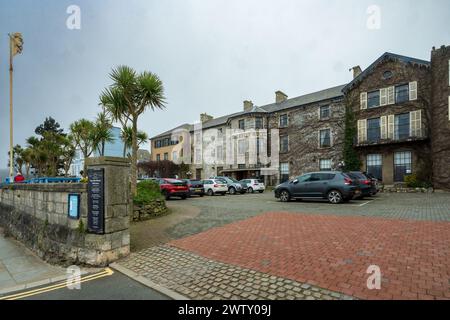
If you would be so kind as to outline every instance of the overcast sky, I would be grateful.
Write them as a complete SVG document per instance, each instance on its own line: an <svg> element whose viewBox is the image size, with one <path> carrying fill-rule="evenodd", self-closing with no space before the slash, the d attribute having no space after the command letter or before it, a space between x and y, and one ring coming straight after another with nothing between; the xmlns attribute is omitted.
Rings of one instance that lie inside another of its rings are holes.
<svg viewBox="0 0 450 320"><path fill-rule="evenodd" d="M93 119L99 110L98 97L103 88L110 84L108 73L113 66L126 64L140 71L149 70L158 74L164 82L168 104L166 111L146 112L138 125L151 136L186 122L195 122L203 111L215 116L241 111L243 100L250 99L257 105L272 103L275 98L274 91L281 90L293 97L345 83L351 80L350 66L359 65L364 69L386 51L428 60L432 46L450 45L450 2L446 0L423 1L411 0L382 1L340 0L303 1L297 0L103 0L0 0L0 168L6 167L9 140L8 119L8 32L22 32L25 42L23 54L15 58L15 142L24 145L26 139L47 116L53 116L65 129L72 122L80 118ZM65 12L69 5L78 5L81 10L81 30L69 30L65 24L69 15ZM367 9L375 3L381 10L381 29L369 29Z"/></svg>

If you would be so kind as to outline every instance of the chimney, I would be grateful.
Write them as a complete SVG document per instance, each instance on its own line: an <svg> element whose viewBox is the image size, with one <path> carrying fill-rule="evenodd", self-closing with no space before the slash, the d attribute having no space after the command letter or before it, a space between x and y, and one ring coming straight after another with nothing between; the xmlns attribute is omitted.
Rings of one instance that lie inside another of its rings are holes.
<svg viewBox="0 0 450 320"><path fill-rule="evenodd" d="M214 119L213 116L211 116L206 113L202 113L201 115L200 113L200 117L201 123L203 123L211 120Z"/></svg>
<svg viewBox="0 0 450 320"><path fill-rule="evenodd" d="M250 111L254 108L252 107L254 106L252 101L246 100L243 103L245 113L246 112Z"/></svg>
<svg viewBox="0 0 450 320"><path fill-rule="evenodd" d="M353 79L354 79L359 76L362 72L362 70L360 66L356 66L352 68L348 71L353 71Z"/></svg>
<svg viewBox="0 0 450 320"><path fill-rule="evenodd" d="M275 92L276 96L276 103L280 103L286 101L288 97L286 94L281 91L277 91Z"/></svg>

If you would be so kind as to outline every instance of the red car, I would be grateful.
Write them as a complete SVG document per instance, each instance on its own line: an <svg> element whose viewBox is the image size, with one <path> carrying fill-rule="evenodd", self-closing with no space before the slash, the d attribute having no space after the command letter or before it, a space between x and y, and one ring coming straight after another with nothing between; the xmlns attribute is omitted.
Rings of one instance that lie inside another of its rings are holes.
<svg viewBox="0 0 450 320"><path fill-rule="evenodd" d="M163 194L166 200L168 200L173 197L178 197L182 199L187 199L190 193L189 187L188 186L186 182L174 179L164 178L158 180L162 194Z"/></svg>

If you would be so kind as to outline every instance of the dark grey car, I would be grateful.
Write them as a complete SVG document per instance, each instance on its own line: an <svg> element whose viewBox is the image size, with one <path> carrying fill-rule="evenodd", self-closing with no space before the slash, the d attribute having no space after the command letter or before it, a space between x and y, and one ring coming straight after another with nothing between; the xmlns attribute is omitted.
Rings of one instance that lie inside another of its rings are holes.
<svg viewBox="0 0 450 320"><path fill-rule="evenodd" d="M349 201L360 194L360 191L355 182L347 175L341 172L313 172L300 176L293 180L282 184L275 188L275 197L280 199L283 202L287 202L293 199L326 199L331 203L335 204Z"/></svg>

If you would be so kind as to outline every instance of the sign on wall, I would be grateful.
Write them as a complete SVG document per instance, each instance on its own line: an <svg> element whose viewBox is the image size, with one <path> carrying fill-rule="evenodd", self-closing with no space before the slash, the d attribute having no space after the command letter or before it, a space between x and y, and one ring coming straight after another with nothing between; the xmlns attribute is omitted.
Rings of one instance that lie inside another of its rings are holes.
<svg viewBox="0 0 450 320"><path fill-rule="evenodd" d="M98 169L88 169L88 231L91 233L100 234L104 234L104 210L104 171L103 167Z"/></svg>
<svg viewBox="0 0 450 320"><path fill-rule="evenodd" d="M78 220L80 216L80 195L78 194L69 194L68 197L68 215L70 219L74 219Z"/></svg>

